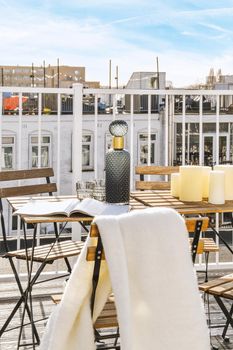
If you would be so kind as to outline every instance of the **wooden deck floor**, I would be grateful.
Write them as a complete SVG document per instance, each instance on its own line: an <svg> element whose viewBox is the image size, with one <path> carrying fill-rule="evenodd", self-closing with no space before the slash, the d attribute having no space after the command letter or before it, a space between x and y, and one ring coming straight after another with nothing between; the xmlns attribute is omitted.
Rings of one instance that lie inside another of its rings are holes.
<svg viewBox="0 0 233 350"><path fill-rule="evenodd" d="M51 294L61 293L65 283L59 279L49 283L37 285L34 290L34 319L43 319L48 317L51 313L54 307L55 307L50 297ZM0 283L0 328L14 306L18 296L18 292L15 283ZM210 332L212 345L215 345L219 350L226 349L233 349L233 330L229 326L228 334L229 338L229 342L223 341L221 334L222 328L219 327L215 328L211 328ZM18 329L16 329L4 333L0 340L0 350L10 350L17 349ZM210 298L211 324L214 325L219 325L224 323L224 318L218 307L212 298ZM13 327L19 324L22 313L22 308L17 313L12 321L11 326ZM43 320L37 323L37 329L41 337L42 335L46 324L46 320ZM30 326L26 326L22 335L22 339L31 339L31 330ZM218 276L221 272L211 273L214 278ZM32 346L24 346L20 349L32 349ZM206 305L206 313L207 311L207 303Z"/></svg>

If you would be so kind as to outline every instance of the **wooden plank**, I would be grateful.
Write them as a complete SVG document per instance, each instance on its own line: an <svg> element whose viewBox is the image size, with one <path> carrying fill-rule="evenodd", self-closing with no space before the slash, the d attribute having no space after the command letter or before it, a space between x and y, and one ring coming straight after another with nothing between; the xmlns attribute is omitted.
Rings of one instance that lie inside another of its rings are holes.
<svg viewBox="0 0 233 350"><path fill-rule="evenodd" d="M223 293L222 296L228 299L229 299L233 300L233 289L230 289L232 290Z"/></svg>
<svg viewBox="0 0 233 350"><path fill-rule="evenodd" d="M157 182L159 181L136 181L135 186L137 190L157 190L157 189L161 190L161 189L165 190L170 189L170 182L163 181Z"/></svg>
<svg viewBox="0 0 233 350"><path fill-rule="evenodd" d="M9 181L20 180L29 179L46 177L50 177L54 176L54 172L52 168L38 168L34 169L25 170L9 171L1 171L0 174L0 181Z"/></svg>
<svg viewBox="0 0 233 350"><path fill-rule="evenodd" d="M33 185L21 186L5 188L0 188L0 196L1 198L5 198L15 196L20 196L34 194L47 193L51 192L55 192L57 191L57 187L55 183L51 183L47 184L41 184Z"/></svg>
<svg viewBox="0 0 233 350"><path fill-rule="evenodd" d="M99 236L99 232L98 228L96 224L92 223L91 225L90 232L90 237L97 237Z"/></svg>
<svg viewBox="0 0 233 350"><path fill-rule="evenodd" d="M229 274L231 275L226 275L216 279L203 283L199 285L199 288L201 291L208 292L209 289L222 285L229 282L233 281L233 274Z"/></svg>
<svg viewBox="0 0 233 350"><path fill-rule="evenodd" d="M89 261L95 261L96 251L96 246L91 246L87 248L86 260ZM101 260L105 260L105 255L103 250L101 257Z"/></svg>
<svg viewBox="0 0 233 350"><path fill-rule="evenodd" d="M209 294L213 295L217 295L221 296L224 293L233 289L233 281L231 282L227 282L223 284L213 287L211 287L208 291Z"/></svg>
<svg viewBox="0 0 233 350"><path fill-rule="evenodd" d="M187 229L190 232L194 232L195 230L197 221L202 221L201 231L206 231L208 229L209 223L209 218L207 217L196 217L194 218L186 218L185 221Z"/></svg>
<svg viewBox="0 0 233 350"><path fill-rule="evenodd" d="M136 166L135 169L135 173L141 175L166 175L179 172L179 166Z"/></svg>
<svg viewBox="0 0 233 350"><path fill-rule="evenodd" d="M62 295L63 294L58 294L54 295L51 295L51 298L54 303L57 304L61 301Z"/></svg>
<svg viewBox="0 0 233 350"><path fill-rule="evenodd" d="M84 244L83 242L74 242L70 240L68 242L66 241L61 242L57 243L52 247L52 244L35 247L33 256L33 260L39 262L47 261L50 262L60 258L74 256L80 254ZM4 255L4 257L10 256L13 257L20 259L26 260L27 257L31 259L32 254L32 250L30 247L27 251L27 256L26 255L26 251L27 250L23 249L16 251L11 251Z"/></svg>
<svg viewBox="0 0 233 350"><path fill-rule="evenodd" d="M111 299L108 299L102 311L96 321L94 326L96 327L94 328L105 328L116 327L118 326L117 315L115 304ZM51 297L54 303L57 304L61 301L62 297L62 294L59 294L55 295L51 295Z"/></svg>

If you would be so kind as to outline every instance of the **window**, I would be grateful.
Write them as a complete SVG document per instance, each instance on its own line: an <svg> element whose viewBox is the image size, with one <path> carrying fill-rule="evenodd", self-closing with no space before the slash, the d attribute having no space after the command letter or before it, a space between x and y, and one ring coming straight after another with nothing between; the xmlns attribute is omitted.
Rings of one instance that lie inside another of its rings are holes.
<svg viewBox="0 0 233 350"><path fill-rule="evenodd" d="M147 164L148 162L148 134L144 133L143 134L139 134L139 140L138 155L139 163L142 164ZM155 148L156 138L156 134L152 133L154 134L151 134L151 165L155 164Z"/></svg>
<svg viewBox="0 0 233 350"><path fill-rule="evenodd" d="M49 167L51 163L51 137L49 136L42 136L41 139L41 167ZM30 164L32 168L37 167L38 167L38 136L31 136L30 141L30 150L31 154L30 159Z"/></svg>
<svg viewBox="0 0 233 350"><path fill-rule="evenodd" d="M84 170L88 170L93 169L93 135L91 134L83 134L82 139L82 169Z"/></svg>
<svg viewBox="0 0 233 350"><path fill-rule="evenodd" d="M105 136L105 152L106 154L108 150L112 148L112 138L113 138L111 134L109 133L108 132Z"/></svg>
<svg viewBox="0 0 233 350"><path fill-rule="evenodd" d="M2 169L13 169L14 167L15 149L15 140L14 136L3 136L2 139L2 156L1 165Z"/></svg>

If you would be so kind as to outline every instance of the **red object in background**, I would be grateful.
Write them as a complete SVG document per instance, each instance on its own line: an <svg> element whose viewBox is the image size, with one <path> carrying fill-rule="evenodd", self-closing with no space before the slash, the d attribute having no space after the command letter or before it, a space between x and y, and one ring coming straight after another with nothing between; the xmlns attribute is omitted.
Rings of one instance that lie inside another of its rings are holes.
<svg viewBox="0 0 233 350"><path fill-rule="evenodd" d="M17 96L11 96L13 97L8 97L3 99L3 106L4 110L12 111L17 109L19 106L19 97ZM28 97L22 97L22 103L26 102L28 99Z"/></svg>

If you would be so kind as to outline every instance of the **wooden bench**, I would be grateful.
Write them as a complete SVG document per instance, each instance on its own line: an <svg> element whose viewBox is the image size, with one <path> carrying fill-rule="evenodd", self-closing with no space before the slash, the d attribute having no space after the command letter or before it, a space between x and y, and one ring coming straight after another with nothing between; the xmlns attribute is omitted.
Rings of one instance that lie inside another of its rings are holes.
<svg viewBox="0 0 233 350"><path fill-rule="evenodd" d="M136 190L165 190L170 189L170 181L145 181L145 175L150 175L163 176L167 175L169 176L173 173L178 173L179 171L179 166L136 166L135 169L135 174L140 175L140 180L135 182L135 186Z"/></svg>

